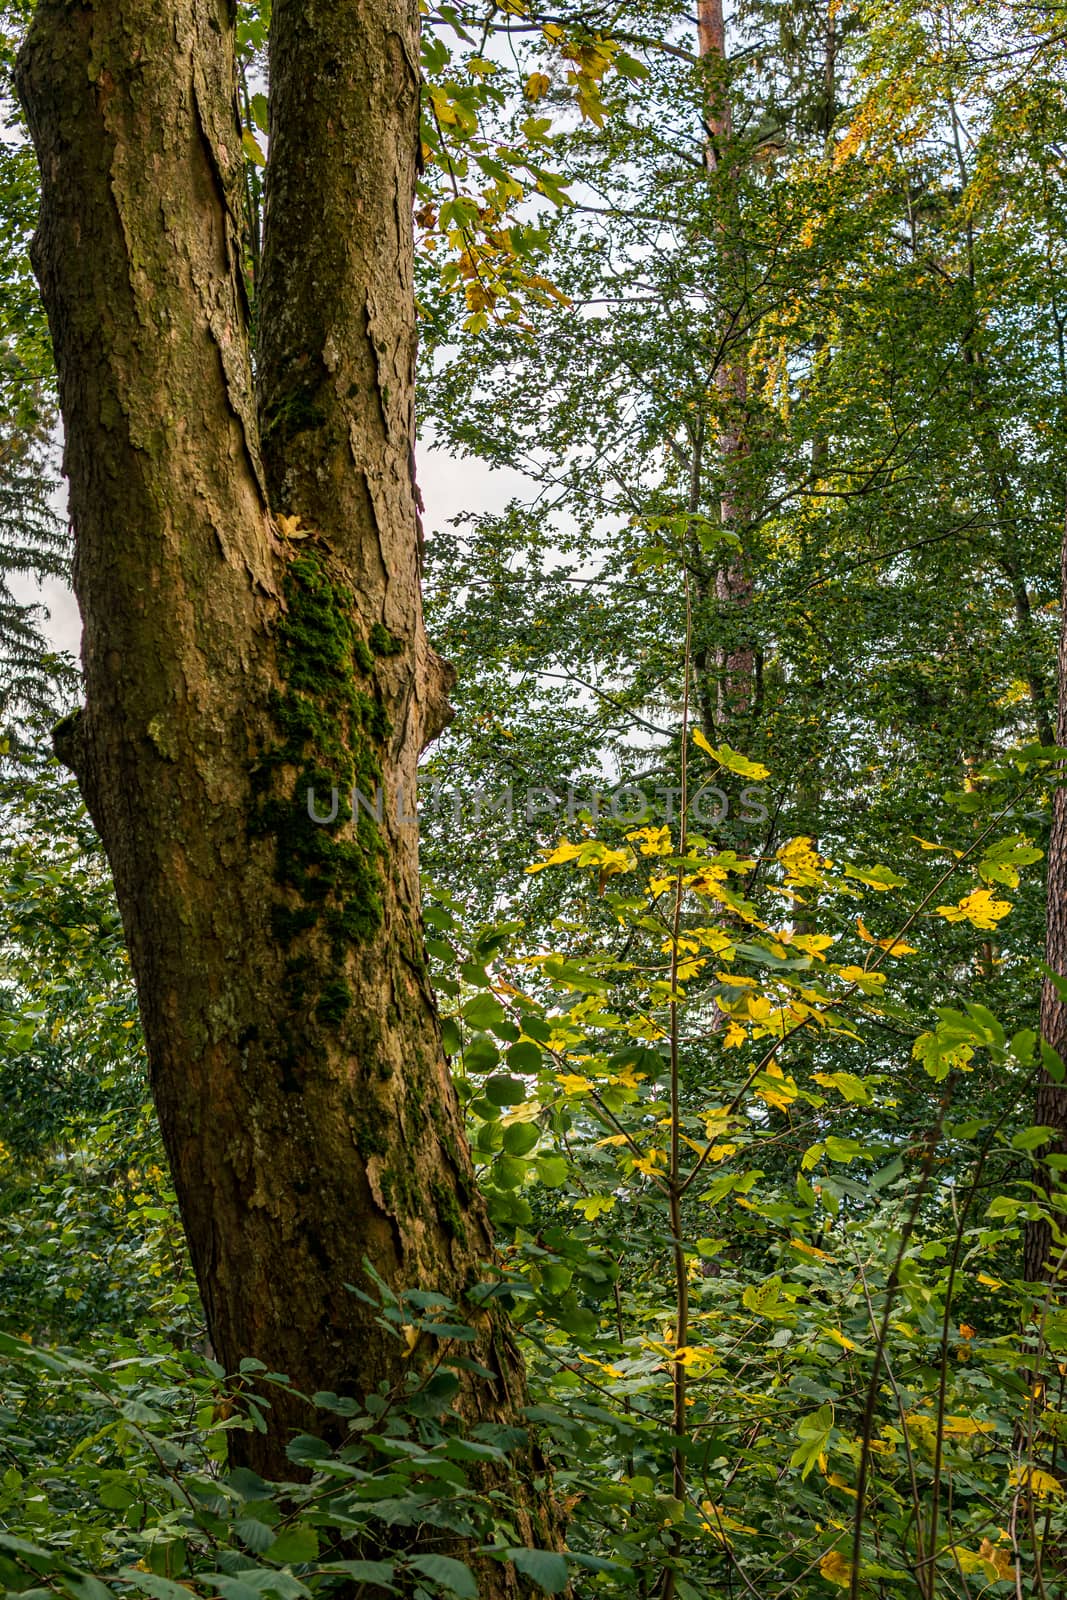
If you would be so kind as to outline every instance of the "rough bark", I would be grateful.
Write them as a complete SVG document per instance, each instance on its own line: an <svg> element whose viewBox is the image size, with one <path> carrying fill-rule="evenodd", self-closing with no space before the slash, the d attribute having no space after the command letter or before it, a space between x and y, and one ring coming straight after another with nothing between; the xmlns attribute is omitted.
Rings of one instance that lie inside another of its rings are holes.
<svg viewBox="0 0 1067 1600"><path fill-rule="evenodd" d="M1047 866L1046 964L1057 975L1067 979L1067 787L1062 770L1053 794L1053 807ZM1054 1273L1062 1278L1067 1267L1062 1237L1054 1243L1052 1226L1046 1221L1027 1222L1024 1245L1024 1276L1033 1283L1048 1279ZM1067 1083L1057 1083L1043 1071L1039 1081L1034 1106L1034 1124L1056 1129L1055 1136L1041 1154L1067 1156ZM1061 554L1061 626L1058 660L1058 703L1056 743L1067 747L1067 527ZM1044 981L1041 1003L1041 1032L1043 1039L1067 1060L1067 1002L1061 999L1051 981ZM1038 1168L1045 1192L1051 1196L1055 1184L1048 1167Z"/></svg>
<svg viewBox="0 0 1067 1600"><path fill-rule="evenodd" d="M419 600L419 540L412 469L414 319L410 220L417 130L417 9L406 0L274 0L269 176L256 402L239 243L243 177L229 0L41 0L20 63L19 82L41 165L43 200L35 257L55 339L76 550L75 582L84 621L85 710L58 730L57 745L76 772L111 861L140 1000L153 1089L213 1345L227 1368L252 1355L305 1391L361 1393L402 1370L398 1347L346 1285L365 1282L364 1257L396 1288L432 1285L457 1298L481 1276L492 1247L441 1045L422 944L416 829L398 822L392 797L411 793L418 754L446 718L447 672L426 645ZM515 1421L524 1401L521 1360L504 1321L475 1311L479 1357L496 1376L456 1402L472 1414ZM311 1420L298 1400L277 1397L268 1434L242 1436L244 1458L266 1476L285 1475L285 1439ZM328 828L310 821L305 791L353 785L387 794L382 823L344 802ZM503 1575L485 1593L509 1592Z"/></svg>

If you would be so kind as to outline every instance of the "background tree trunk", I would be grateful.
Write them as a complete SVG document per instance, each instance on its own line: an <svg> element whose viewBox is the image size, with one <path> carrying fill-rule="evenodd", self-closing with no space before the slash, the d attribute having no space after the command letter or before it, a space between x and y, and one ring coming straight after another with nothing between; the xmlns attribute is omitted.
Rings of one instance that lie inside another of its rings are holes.
<svg viewBox="0 0 1067 1600"><path fill-rule="evenodd" d="M718 230L721 251L720 294L726 302L713 376L719 411L713 429L713 444L723 485L718 508L721 526L744 539L748 514L737 479L749 450L744 428L748 393L745 335L738 330L745 317L742 222L736 202L737 155L732 146L734 125L727 68L724 0L699 0L697 15L698 54L708 73L705 156L708 173L720 175L728 186L720 198L725 218ZM722 738L737 720L747 718L753 710L756 687L756 651L749 639L753 584L744 547L727 554L715 572L714 589L719 631L725 631L727 641L715 650L716 691L713 729L704 729L709 738ZM698 594L698 608L706 610L706 598Z"/></svg>
<svg viewBox="0 0 1067 1600"><path fill-rule="evenodd" d="M85 710L57 731L111 859L142 1010L153 1088L213 1344L227 1369L252 1355L303 1389L358 1393L401 1374L408 1359L346 1285L365 1282L364 1258L395 1288L432 1285L457 1298L480 1277L492 1246L441 1044L422 946L416 829L397 821L394 799L402 785L410 806L418 756L446 719L447 672L425 642L419 594L419 540L412 472L414 323L411 212L418 125L417 8L406 0L275 0L272 38L271 139L256 406L239 240L243 175L229 0L41 0L18 73L40 163L44 198L35 256L53 332L64 418L78 595L84 619ZM456 1402L470 1414L516 1421L524 1400L522 1364L504 1320L472 1309L479 1358L495 1375ZM267 1476L284 1474L286 1437L315 1420L298 1400L278 1396L267 1436L241 1435L244 1459ZM387 793L381 823L344 800L353 783ZM319 827L306 811L310 783L325 810L332 784L343 792L336 821Z"/></svg>
<svg viewBox="0 0 1067 1600"><path fill-rule="evenodd" d="M1062 771L1053 793L1053 808L1047 867L1046 963L1052 971L1067 979L1067 789ZM1035 1097L1034 1124L1055 1128L1057 1134L1041 1154L1067 1155L1067 1084L1058 1084L1043 1071ZM1054 1247L1051 1226L1046 1222L1031 1221L1026 1224L1024 1251L1025 1277L1034 1283L1048 1278L1053 1271L1062 1276L1065 1264L1062 1244ZM1056 742L1067 747L1067 528L1061 555L1061 626L1058 662L1058 706ZM1067 1059L1067 1006L1051 982L1044 981L1041 1004L1041 1037ZM1045 1167L1041 1177L1047 1194L1052 1192L1053 1178Z"/></svg>

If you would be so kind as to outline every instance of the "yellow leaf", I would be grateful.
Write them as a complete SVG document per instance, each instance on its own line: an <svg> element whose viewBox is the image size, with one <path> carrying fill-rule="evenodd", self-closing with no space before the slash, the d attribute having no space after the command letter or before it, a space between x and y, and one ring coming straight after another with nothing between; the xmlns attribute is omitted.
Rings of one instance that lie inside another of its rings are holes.
<svg viewBox="0 0 1067 1600"><path fill-rule="evenodd" d="M590 1091L592 1087L590 1080L583 1076L575 1074L556 1074L557 1081L566 1095L579 1095Z"/></svg>
<svg viewBox="0 0 1067 1600"><path fill-rule="evenodd" d="M895 956L899 956L916 953L915 947L911 947L902 941L891 936L879 939L872 935L865 925L861 916L857 916L856 922L858 935L865 943L889 951Z"/></svg>
<svg viewBox="0 0 1067 1600"><path fill-rule="evenodd" d="M527 99L534 102L538 101L548 93L550 86L550 80L544 73L534 72L528 78L524 87L524 94Z"/></svg>
<svg viewBox="0 0 1067 1600"><path fill-rule="evenodd" d="M765 1070L754 1080L754 1091L757 1097L770 1108L785 1111L796 1098L799 1092L793 1077L786 1078L776 1061L772 1061Z"/></svg>
<svg viewBox="0 0 1067 1600"><path fill-rule="evenodd" d="M829 1253L804 1241L795 1238L790 1240L790 1247L803 1254L819 1260L832 1261L836 1258Z"/></svg>
<svg viewBox="0 0 1067 1600"><path fill-rule="evenodd" d="M726 1514L720 1506L714 1505L706 1499L701 1505L704 1531L721 1544L730 1544L729 1532L742 1532L755 1534L758 1530L751 1526L743 1524Z"/></svg>
<svg viewBox="0 0 1067 1600"><path fill-rule="evenodd" d="M1009 1551L1001 1547L996 1546L987 1538L981 1542L979 1555L995 1575L995 1580L991 1575L991 1581L1000 1580L1014 1581L1016 1573L1015 1564Z"/></svg>
<svg viewBox="0 0 1067 1600"><path fill-rule="evenodd" d="M650 856L670 854L673 848L669 829L665 826L660 827L647 827L627 833L626 838L628 842L639 844L641 854Z"/></svg>
<svg viewBox="0 0 1067 1600"><path fill-rule="evenodd" d="M833 936L816 934L791 934L787 939L785 935L780 935L784 942L821 961L825 959L823 952L829 948L834 942Z"/></svg>
<svg viewBox="0 0 1067 1600"><path fill-rule="evenodd" d="M822 868L828 865L815 851L812 839L807 836L799 836L784 843L776 852L776 858L785 870L788 883L801 886L815 886L822 881Z"/></svg>
<svg viewBox="0 0 1067 1600"><path fill-rule="evenodd" d="M887 976L880 972L867 972L863 967L853 964L836 968L838 975L848 983L854 984L868 992L872 989L885 984Z"/></svg>
<svg viewBox="0 0 1067 1600"><path fill-rule="evenodd" d="M943 1425L943 1431L946 1436L967 1437L995 1431L995 1424L990 1421L982 1422L967 1416L946 1416Z"/></svg>
<svg viewBox="0 0 1067 1600"><path fill-rule="evenodd" d="M770 770L761 764L750 760L734 750L726 743L717 749L711 745L700 729L693 729L694 743L723 767L737 775L762 781L770 776Z"/></svg>
<svg viewBox="0 0 1067 1600"><path fill-rule="evenodd" d="M1057 1478L1041 1469L1030 1466L1022 1466L1011 1470L1008 1481L1012 1487L1025 1487L1038 1499L1044 1499L1064 1494L1062 1486Z"/></svg>
<svg viewBox="0 0 1067 1600"><path fill-rule="evenodd" d="M819 1565L820 1575L829 1582L841 1588L849 1588L851 1584L851 1566L842 1553L835 1549L825 1553L820 1560Z"/></svg>
<svg viewBox="0 0 1067 1600"><path fill-rule="evenodd" d="M994 899L989 889L979 888L961 899L956 906L941 905L936 908L938 913L951 923L969 922L976 928L983 931L995 930L998 921L1008 915L1012 908L1010 902Z"/></svg>
<svg viewBox="0 0 1067 1600"><path fill-rule="evenodd" d="M924 840L918 836L911 836L917 842L918 842L923 850L942 853L950 855L957 859L962 858L963 852L950 847Z"/></svg>
<svg viewBox="0 0 1067 1600"><path fill-rule="evenodd" d="M553 851L546 852L543 860L528 867L526 871L531 872L539 871L548 866L559 864L575 859L580 855L583 844L572 844L564 837Z"/></svg>

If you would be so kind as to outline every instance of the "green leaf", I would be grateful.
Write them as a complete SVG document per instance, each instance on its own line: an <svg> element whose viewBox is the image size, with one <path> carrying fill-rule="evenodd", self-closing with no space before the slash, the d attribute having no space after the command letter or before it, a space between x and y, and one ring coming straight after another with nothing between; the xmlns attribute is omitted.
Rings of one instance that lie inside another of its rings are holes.
<svg viewBox="0 0 1067 1600"><path fill-rule="evenodd" d="M464 1068L469 1072L479 1073L492 1072L499 1060L499 1051L491 1039L486 1034L480 1034L468 1043L463 1053Z"/></svg>
<svg viewBox="0 0 1067 1600"><path fill-rule="evenodd" d="M74 1600L114 1600L114 1591L93 1575L71 1570L59 1573L59 1581L66 1592Z"/></svg>
<svg viewBox="0 0 1067 1600"><path fill-rule="evenodd" d="M751 1285L745 1288L742 1294L742 1303L745 1308L760 1316L772 1316L781 1308L782 1292L782 1279L775 1275L761 1285Z"/></svg>
<svg viewBox="0 0 1067 1600"><path fill-rule="evenodd" d="M533 1580L545 1593L552 1594L561 1593L566 1589L569 1579L567 1562L564 1556L558 1553L537 1549L508 1548L505 1553L519 1572Z"/></svg>
<svg viewBox="0 0 1067 1600"><path fill-rule="evenodd" d="M833 1413L830 1404L824 1404L819 1410L801 1419L797 1429L799 1442L790 1459L790 1466L801 1468L801 1475L804 1480L826 1450L833 1427Z"/></svg>
<svg viewBox="0 0 1067 1600"><path fill-rule="evenodd" d="M503 1073L489 1079L484 1086L484 1094L491 1104L501 1107L510 1107L520 1105L525 1101L527 1093L526 1085L519 1079Z"/></svg>
<svg viewBox="0 0 1067 1600"><path fill-rule="evenodd" d="M209 1583L212 1588L216 1589L223 1600L262 1600L262 1591L247 1582L220 1572L197 1574L201 1583Z"/></svg>
<svg viewBox="0 0 1067 1600"><path fill-rule="evenodd" d="M329 1458L332 1454L330 1446L321 1439L308 1434L299 1434L289 1442L286 1453L289 1459L298 1464L311 1463Z"/></svg>
<svg viewBox="0 0 1067 1600"><path fill-rule="evenodd" d="M127 1567L121 1570L118 1576L135 1587L135 1592L151 1597L151 1600L190 1600L190 1590L168 1578L153 1574L137 1568Z"/></svg>
<svg viewBox="0 0 1067 1600"><path fill-rule="evenodd" d="M1032 1151L1048 1143L1055 1135L1056 1130L1048 1126L1032 1126L1022 1130L1012 1138L1011 1145L1013 1149L1023 1151Z"/></svg>
<svg viewBox="0 0 1067 1600"><path fill-rule="evenodd" d="M235 1522L234 1531L237 1537L252 1551L257 1554L264 1554L270 1549L274 1541L273 1531L266 1524L251 1517L244 1517Z"/></svg>
<svg viewBox="0 0 1067 1600"><path fill-rule="evenodd" d="M358 1582L375 1584L396 1594L397 1590L391 1581L395 1573L395 1565L391 1562L386 1562L359 1560L340 1560L331 1562L329 1570L339 1569Z"/></svg>
<svg viewBox="0 0 1067 1600"><path fill-rule="evenodd" d="M865 1146L858 1141L833 1135L827 1135L824 1142L825 1151L831 1160L847 1163L854 1159L859 1158L867 1160L873 1160L875 1156Z"/></svg>
<svg viewBox="0 0 1067 1600"><path fill-rule="evenodd" d="M287 1564L299 1564L314 1561L318 1555L318 1537L315 1529L305 1524L298 1524L284 1531L278 1536L268 1553L269 1560L280 1565Z"/></svg>
<svg viewBox="0 0 1067 1600"><path fill-rule="evenodd" d="M567 1181L569 1169L567 1160L563 1156L555 1155L537 1158L535 1162L535 1169L542 1184L550 1188L558 1188L563 1186Z"/></svg>
<svg viewBox="0 0 1067 1600"><path fill-rule="evenodd" d="M528 1154L538 1142L540 1135L540 1128L536 1123L526 1122L515 1122L503 1129L503 1148L508 1155L521 1157Z"/></svg>
<svg viewBox="0 0 1067 1600"><path fill-rule="evenodd" d="M473 1027L480 1029L492 1028L496 1024L506 1021L506 1014L500 1002L490 995L481 994L475 996L463 1006L463 1014Z"/></svg>
<svg viewBox="0 0 1067 1600"><path fill-rule="evenodd" d="M516 1074L531 1074L540 1071L542 1058L540 1048L530 1040L521 1040L506 1051L506 1059L509 1069Z"/></svg>
<svg viewBox="0 0 1067 1600"><path fill-rule="evenodd" d="M506 1190L520 1188L526 1176L527 1163L518 1157L503 1154L492 1166L492 1178L497 1186Z"/></svg>
<svg viewBox="0 0 1067 1600"><path fill-rule="evenodd" d="M432 1554L412 1557L410 1567L448 1589L462 1600L478 1600L478 1587L471 1569L464 1563L453 1558Z"/></svg>

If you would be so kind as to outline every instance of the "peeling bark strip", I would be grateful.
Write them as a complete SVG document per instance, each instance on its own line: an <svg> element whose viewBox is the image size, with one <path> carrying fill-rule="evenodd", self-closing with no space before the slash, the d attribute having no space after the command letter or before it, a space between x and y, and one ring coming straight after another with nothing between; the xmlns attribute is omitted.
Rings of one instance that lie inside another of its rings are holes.
<svg viewBox="0 0 1067 1600"><path fill-rule="evenodd" d="M418 753L445 721L447 676L423 634L412 460L414 328L411 217L418 107L415 3L275 0L268 202L256 406L239 251L241 161L229 0L41 0L20 62L19 83L40 161L44 196L35 257L53 331L65 424L88 703L57 741L76 772L111 861L137 983L158 1110L214 1347L228 1368L253 1355L303 1389L359 1393L400 1373L397 1347L344 1285L362 1281L364 1256L396 1287L431 1285L459 1298L492 1250L443 1050L424 960L414 830L343 814L326 830L306 817L308 776L412 786ZM466 1412L514 1422L524 1401L522 1365L505 1323L483 1314L477 1353L497 1377L460 1397ZM269 1436L237 1436L250 1464L266 1475L284 1474L288 1432L311 1421L294 1401L277 1401ZM279 538L273 513L299 519L300 540ZM487 1594L506 1594L509 1582L497 1567Z"/></svg>

